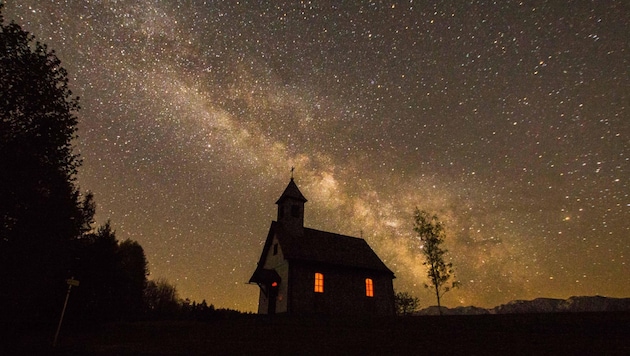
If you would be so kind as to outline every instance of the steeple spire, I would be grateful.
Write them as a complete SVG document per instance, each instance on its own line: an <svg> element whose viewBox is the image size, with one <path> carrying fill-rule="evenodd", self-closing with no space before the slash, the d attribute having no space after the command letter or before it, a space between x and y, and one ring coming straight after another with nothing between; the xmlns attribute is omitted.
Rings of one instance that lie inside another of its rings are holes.
<svg viewBox="0 0 630 356"><path fill-rule="evenodd" d="M303 234L304 220L304 205L308 200L303 196L292 177L291 180L276 203L278 206L278 216L277 221L282 224L285 228L294 232L300 235Z"/></svg>

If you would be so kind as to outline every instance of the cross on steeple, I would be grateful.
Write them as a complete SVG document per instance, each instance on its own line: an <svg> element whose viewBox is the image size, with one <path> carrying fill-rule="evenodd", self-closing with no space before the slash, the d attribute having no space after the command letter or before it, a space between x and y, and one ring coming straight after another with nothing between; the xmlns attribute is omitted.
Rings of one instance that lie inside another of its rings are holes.
<svg viewBox="0 0 630 356"><path fill-rule="evenodd" d="M293 165L291 168L291 180L293 180L294 176L294 172L295 168Z"/></svg>

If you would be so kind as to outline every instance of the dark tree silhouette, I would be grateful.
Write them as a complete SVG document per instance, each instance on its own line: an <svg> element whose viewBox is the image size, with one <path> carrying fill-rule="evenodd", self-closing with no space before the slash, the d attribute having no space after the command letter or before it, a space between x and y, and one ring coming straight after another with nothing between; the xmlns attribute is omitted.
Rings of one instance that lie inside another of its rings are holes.
<svg viewBox="0 0 630 356"><path fill-rule="evenodd" d="M57 298L63 300L65 287L64 279L69 277L72 241L90 229L94 212L93 195L82 197L74 181L80 162L78 155L73 152L73 141L76 137L78 99L69 91L67 74L55 54L15 23L5 24L0 4L0 278L2 285L0 296L0 311L5 316L16 315L27 317L47 316L51 313L57 314L61 304Z"/></svg>
<svg viewBox="0 0 630 356"><path fill-rule="evenodd" d="M136 319L141 316L144 309L144 291L147 285L148 267L148 263L143 249L140 244L135 241L129 240L125 240L119 244L118 253L118 257L119 283L121 287L119 291L120 311L125 318L132 319Z"/></svg>
<svg viewBox="0 0 630 356"><path fill-rule="evenodd" d="M420 241L422 253L425 259L424 265L427 266L427 275L429 278L429 284L425 284L425 287L432 289L436 296L439 313L442 315L441 304L441 298L443 294L459 286L459 281L454 281L449 285L448 283L453 274L452 263L446 263L444 260L444 254L449 251L440 246L445 240L446 235L444 227L442 223L436 215L430 215L427 211L422 211L416 208L414 214L414 230L418 235Z"/></svg>
<svg viewBox="0 0 630 356"><path fill-rule="evenodd" d="M87 234L79 242L79 254L75 277L81 281L81 285L75 293L75 306L72 310L78 310L77 314L82 318L96 322L107 320L114 318L116 313L118 268L117 260L118 242L109 221L95 232Z"/></svg>
<svg viewBox="0 0 630 356"><path fill-rule="evenodd" d="M402 315L400 316L408 315L412 313L418 309L419 305L419 299L413 296L407 292L397 292L395 295L395 306L397 315Z"/></svg>
<svg viewBox="0 0 630 356"><path fill-rule="evenodd" d="M146 284L148 271L146 258L143 249L136 241L127 240L119 243L109 221L95 232L86 235L79 242L79 262L77 263L76 274L81 283L80 287L76 292L74 317L93 322L116 320L135 320L139 318L144 310L143 294Z"/></svg>
<svg viewBox="0 0 630 356"><path fill-rule="evenodd" d="M217 316L216 314L217 312L213 304L208 305L205 299L198 303L191 301L187 297L181 304L181 319L187 320L206 321L211 320Z"/></svg>
<svg viewBox="0 0 630 356"><path fill-rule="evenodd" d="M182 303L178 296L177 290L175 286L169 283L166 279L158 278L158 279L148 281L145 290L144 296L146 306L151 317L159 319L169 319L178 317L180 307Z"/></svg>

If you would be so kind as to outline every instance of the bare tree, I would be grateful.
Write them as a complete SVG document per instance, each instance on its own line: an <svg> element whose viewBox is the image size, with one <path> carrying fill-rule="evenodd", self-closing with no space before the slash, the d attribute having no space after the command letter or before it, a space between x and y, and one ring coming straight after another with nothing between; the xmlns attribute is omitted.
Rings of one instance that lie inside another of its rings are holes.
<svg viewBox="0 0 630 356"><path fill-rule="evenodd" d="M446 235L443 223L438 219L437 215L431 215L427 212L416 208L414 214L414 230L418 235L421 245L420 247L425 259L423 265L427 266L427 275L429 278L429 283L424 286L433 290L435 294L440 315L442 315L441 304L441 297L447 292L461 284L457 281L449 282L453 276L452 262L445 263L444 256L448 250L444 249L440 246L445 240Z"/></svg>

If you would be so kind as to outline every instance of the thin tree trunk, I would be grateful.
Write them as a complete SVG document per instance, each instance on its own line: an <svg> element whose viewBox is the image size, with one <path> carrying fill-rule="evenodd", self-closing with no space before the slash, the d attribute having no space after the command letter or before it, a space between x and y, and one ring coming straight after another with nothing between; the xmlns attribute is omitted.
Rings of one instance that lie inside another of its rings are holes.
<svg viewBox="0 0 630 356"><path fill-rule="evenodd" d="M438 309L440 316L444 315L443 314L441 309L440 296L439 290L437 286L436 287L436 293Z"/></svg>
<svg viewBox="0 0 630 356"><path fill-rule="evenodd" d="M442 315L441 305L440 300L440 287L437 276L437 268L434 263L431 264L432 278L432 282L435 289L438 308L439 314Z"/></svg>

